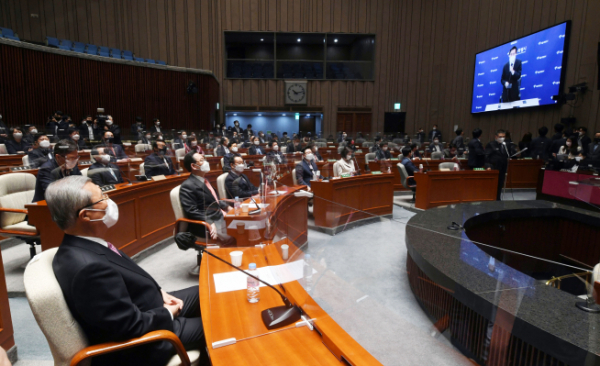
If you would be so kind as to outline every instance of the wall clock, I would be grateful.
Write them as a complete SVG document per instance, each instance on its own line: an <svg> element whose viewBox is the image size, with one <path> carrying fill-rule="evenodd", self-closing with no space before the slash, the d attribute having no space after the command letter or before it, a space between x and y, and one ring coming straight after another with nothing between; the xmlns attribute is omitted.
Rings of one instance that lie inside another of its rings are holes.
<svg viewBox="0 0 600 366"><path fill-rule="evenodd" d="M307 105L307 81L285 81L285 86L284 90L285 96L285 104L300 104Z"/></svg>

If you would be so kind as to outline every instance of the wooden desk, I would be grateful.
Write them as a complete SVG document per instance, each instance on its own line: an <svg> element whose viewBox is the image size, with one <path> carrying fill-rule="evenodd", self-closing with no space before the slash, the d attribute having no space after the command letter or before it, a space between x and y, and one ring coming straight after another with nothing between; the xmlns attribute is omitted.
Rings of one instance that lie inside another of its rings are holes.
<svg viewBox="0 0 600 366"><path fill-rule="evenodd" d="M0 345L4 350L8 351L15 345L14 336L14 332L9 305L7 287L6 283L2 257L2 253L0 251Z"/></svg>
<svg viewBox="0 0 600 366"><path fill-rule="evenodd" d="M498 170L482 171L464 170L462 171L432 171L425 173L420 173L416 172L414 176L417 184L416 199L415 206L420 209L427 209L438 206L467 202L482 201L492 201L496 200L498 181Z"/></svg>
<svg viewBox="0 0 600 366"><path fill-rule="evenodd" d="M201 312L207 345L211 361L213 366L228 365L311 365L349 365L341 360L342 356L353 365L382 365L338 325L310 296L297 281L287 283L281 286L292 303L297 304L311 319L316 319L315 326L319 331L311 331L305 326L297 328L293 325L276 331L268 331L262 322L260 312L267 308L283 305L281 298L272 290L261 286L259 303L253 304L247 303L246 290L215 294L213 274L233 271L232 268L206 255L202 263L199 283ZM297 250L292 243L284 240L267 246L263 249L257 248L249 248L244 251L242 267L247 268L249 262L255 262L258 267L283 264L279 251L279 246L284 243L290 246L289 251ZM212 347L213 342L225 339L222 337L235 338L239 341L235 344L216 349ZM210 252L226 259L231 249L214 249Z"/></svg>
<svg viewBox="0 0 600 366"><path fill-rule="evenodd" d="M190 174L184 174L180 176L168 176L166 180L136 183L132 185L124 184L119 185L116 190L108 192L109 197L119 206L119 220L116 225L109 229L106 239L130 256L134 255L164 239L173 235L175 217L172 209L169 195L171 190L182 183ZM53 221L45 200L25 206L29 213L28 219L30 223L39 229L43 250L59 246L62 241L63 233Z"/></svg>
<svg viewBox="0 0 600 366"><path fill-rule="evenodd" d="M391 215L393 210L393 174L365 174L360 176L330 180L326 182L312 182L311 187L315 197L313 203L313 213L316 226L331 234L343 229L347 223L378 216Z"/></svg>

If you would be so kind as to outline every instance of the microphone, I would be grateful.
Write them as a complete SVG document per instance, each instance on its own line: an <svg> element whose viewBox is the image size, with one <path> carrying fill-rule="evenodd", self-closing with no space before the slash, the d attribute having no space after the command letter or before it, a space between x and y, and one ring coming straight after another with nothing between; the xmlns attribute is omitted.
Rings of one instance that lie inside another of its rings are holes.
<svg viewBox="0 0 600 366"><path fill-rule="evenodd" d="M252 196L250 196L250 198L255 205L256 205L257 209L255 210L249 211L249 215L257 214L261 212L261 208L260 207L256 202Z"/></svg>
<svg viewBox="0 0 600 366"><path fill-rule="evenodd" d="M352 157L355 163L357 168L356 173L355 175L357 176L361 175L360 168L360 167L353 153Z"/></svg>
<svg viewBox="0 0 600 366"><path fill-rule="evenodd" d="M301 319L302 311L298 306L292 304L281 292L271 285L257 277L226 261L206 250L206 247L195 243L196 236L188 232L183 232L175 235L175 240L180 250L186 250L193 248L211 256L212 257L259 281L275 291L280 295L285 305L266 309L261 312L262 319L266 327L270 330L289 325L298 321Z"/></svg>
<svg viewBox="0 0 600 366"><path fill-rule="evenodd" d="M506 144L506 142L502 142L502 146L503 144L507 153L507 155L510 159L510 153L508 152L508 148Z"/></svg>

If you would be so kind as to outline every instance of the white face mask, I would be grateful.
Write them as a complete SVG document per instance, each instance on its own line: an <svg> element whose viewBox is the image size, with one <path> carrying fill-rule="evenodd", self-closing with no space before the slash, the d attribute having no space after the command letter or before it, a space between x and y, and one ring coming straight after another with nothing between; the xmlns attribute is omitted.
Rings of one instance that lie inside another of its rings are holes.
<svg viewBox="0 0 600 366"><path fill-rule="evenodd" d="M13 136L15 139L20 139L22 137L22 133L14 133Z"/></svg>
<svg viewBox="0 0 600 366"><path fill-rule="evenodd" d="M509 61L511 65L514 65L516 59L516 55L512 55L510 56L509 57Z"/></svg>
<svg viewBox="0 0 600 366"><path fill-rule="evenodd" d="M151 135L146 135L146 139L148 139L148 141L151 137Z"/></svg>
<svg viewBox="0 0 600 366"><path fill-rule="evenodd" d="M79 158L77 158L73 160L69 160L65 159L65 165L66 169L70 170L77 166L77 165Z"/></svg>
<svg viewBox="0 0 600 366"><path fill-rule="evenodd" d="M85 209L91 211L103 211L106 213L102 219L98 219L90 220L90 222L103 221L107 228L114 226L117 222L119 217L119 212L118 207L115 202L108 198L107 203L107 207L105 210L95 209Z"/></svg>
<svg viewBox="0 0 600 366"><path fill-rule="evenodd" d="M566 142L566 146L571 146L572 143L570 142Z"/></svg>
<svg viewBox="0 0 600 366"><path fill-rule="evenodd" d="M113 124L114 123L110 120L108 120L104 123L109 126Z"/></svg>
<svg viewBox="0 0 600 366"><path fill-rule="evenodd" d="M318 151L318 147L315 147L314 152L317 152Z"/></svg>
<svg viewBox="0 0 600 366"><path fill-rule="evenodd" d="M238 152L238 147L232 147L231 150L233 152Z"/></svg>
<svg viewBox="0 0 600 366"><path fill-rule="evenodd" d="M245 168L245 165L243 164L239 164L235 165L235 170L238 172L243 172Z"/></svg>
<svg viewBox="0 0 600 366"><path fill-rule="evenodd" d="M259 145L261 143L258 141L254 141L254 142L255 145Z"/></svg>
<svg viewBox="0 0 600 366"><path fill-rule="evenodd" d="M50 146L50 142L47 140L42 140L39 144L40 147L44 148L48 148Z"/></svg>
<svg viewBox="0 0 600 366"><path fill-rule="evenodd" d="M74 141L78 141L80 138L80 136L78 135L73 135L72 138Z"/></svg>
<svg viewBox="0 0 600 366"><path fill-rule="evenodd" d="M33 129L29 132L32 134L37 134L38 133L37 129Z"/></svg>
<svg viewBox="0 0 600 366"><path fill-rule="evenodd" d="M435 127L434 127L432 128L434 132L437 128Z"/></svg>
<svg viewBox="0 0 600 366"><path fill-rule="evenodd" d="M387 151L388 147L382 147L383 152L384 151Z"/></svg>
<svg viewBox="0 0 600 366"><path fill-rule="evenodd" d="M110 155L106 154L100 157L100 161L105 164L110 162L111 158L110 159Z"/></svg>
<svg viewBox="0 0 600 366"><path fill-rule="evenodd" d="M275 151L278 151L279 147L280 146L275 145L271 148Z"/></svg>
<svg viewBox="0 0 600 366"><path fill-rule="evenodd" d="M582 157L577 156L576 158L575 156L575 160L578 162L582 160Z"/></svg>
<svg viewBox="0 0 600 366"><path fill-rule="evenodd" d="M501 144L505 141L505 138L497 138L496 141Z"/></svg>
<svg viewBox="0 0 600 366"><path fill-rule="evenodd" d="M437 144L439 143L439 140L434 140L434 143Z"/></svg>
<svg viewBox="0 0 600 366"><path fill-rule="evenodd" d="M346 160L350 161L352 158L352 156L351 155L347 155L346 158Z"/></svg>
<svg viewBox="0 0 600 366"><path fill-rule="evenodd" d="M203 161L205 162L200 166L200 170L205 173L210 171L210 166L208 162L207 161Z"/></svg>
<svg viewBox="0 0 600 366"><path fill-rule="evenodd" d="M347 136L348 135L344 134L341 136L345 139Z"/></svg>
<svg viewBox="0 0 600 366"><path fill-rule="evenodd" d="M187 135L183 134L182 137L183 140L187 139Z"/></svg>
<svg viewBox="0 0 600 366"><path fill-rule="evenodd" d="M197 141L192 141L191 144L191 146L196 147L197 145Z"/></svg>
<svg viewBox="0 0 600 366"><path fill-rule="evenodd" d="M308 153L310 154L307 154L305 158L307 159L305 160L312 161L314 159L314 155L312 153Z"/></svg>
<svg viewBox="0 0 600 366"><path fill-rule="evenodd" d="M160 122L156 122L155 124L156 126L160 126Z"/></svg>

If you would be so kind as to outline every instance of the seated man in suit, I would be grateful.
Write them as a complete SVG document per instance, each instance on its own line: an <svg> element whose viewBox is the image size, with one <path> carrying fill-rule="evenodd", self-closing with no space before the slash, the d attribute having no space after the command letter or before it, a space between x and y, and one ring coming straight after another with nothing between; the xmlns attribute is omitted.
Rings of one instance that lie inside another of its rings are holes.
<svg viewBox="0 0 600 366"><path fill-rule="evenodd" d="M31 148L30 144L26 141L23 137L22 129L19 127L15 127L10 135L10 138L5 141L5 144L8 154L24 154L28 153Z"/></svg>
<svg viewBox="0 0 600 366"><path fill-rule="evenodd" d="M53 149L54 158L41 165L38 171L36 182L34 197L32 201L34 203L45 199L45 192L48 186L53 182L72 175L82 175L77 166L79 158L76 146L72 140L68 139L64 139L57 142Z"/></svg>
<svg viewBox="0 0 600 366"><path fill-rule="evenodd" d="M383 161L390 160L392 156L390 150L389 152L389 147L388 142L383 142L380 149L376 150L376 159L379 161Z"/></svg>
<svg viewBox="0 0 600 366"><path fill-rule="evenodd" d="M260 141L259 137L254 136L252 142L253 143L250 147L248 151L248 154L251 155L264 155L265 153L264 149L260 146Z"/></svg>
<svg viewBox="0 0 600 366"><path fill-rule="evenodd" d="M166 156L167 150L166 143L162 141L154 141L152 144L153 149L153 153L147 156L144 161L144 165L145 175L149 178L154 176L165 175L172 175L176 174L176 173L173 167L173 164L169 156Z"/></svg>
<svg viewBox="0 0 600 366"><path fill-rule="evenodd" d="M154 330L167 330L176 334L187 349L203 349L204 337L199 305L199 287L195 286L169 294L165 292L151 276L111 243L106 241L107 233L119 220L119 207L85 176L72 176L49 185L46 194L48 208L54 221L65 234L53 261L53 270L71 314L81 327L91 345L114 341L121 341L141 336ZM175 352L173 347L167 342L156 342L100 356L93 358L93 365L164 365Z"/></svg>
<svg viewBox="0 0 600 366"><path fill-rule="evenodd" d="M287 163L286 157L283 155L279 149L279 145L275 140L268 145L270 146L272 150L267 154L267 159L265 159L269 162L273 162L276 164L283 164Z"/></svg>
<svg viewBox="0 0 600 366"><path fill-rule="evenodd" d="M310 147L304 148L304 153L302 161L296 165L296 179L298 185L306 185L309 192L311 189L311 180L315 177L319 179L323 179L323 176L317 175L318 169L316 162L314 160L314 155Z"/></svg>
<svg viewBox="0 0 600 366"><path fill-rule="evenodd" d="M93 121L91 115L88 115L82 122L80 126L79 127L80 135L83 139L85 141L95 140L97 131L97 121L95 125Z"/></svg>
<svg viewBox="0 0 600 366"><path fill-rule="evenodd" d="M228 147L227 147L229 143L229 138L225 137L221 139L217 138L217 142L220 144L214 149L216 157L217 156L225 156L225 155L230 153L230 151Z"/></svg>
<svg viewBox="0 0 600 366"><path fill-rule="evenodd" d="M184 146L187 141L187 132L182 130L177 132L177 136L173 141L172 145L174 150L186 147Z"/></svg>
<svg viewBox="0 0 600 366"><path fill-rule="evenodd" d="M134 122L131 126L131 138L136 140L142 137L142 133L145 129L145 127L143 124L143 119L139 116L138 115L135 119L135 124Z"/></svg>
<svg viewBox="0 0 600 366"><path fill-rule="evenodd" d="M114 142L114 134L110 131L105 131L102 136L103 144L97 147L106 147L105 152L111 156L111 162L127 162L128 158L124 151L122 146Z"/></svg>
<svg viewBox="0 0 600 366"><path fill-rule="evenodd" d="M243 174L245 167L244 161L241 156L235 156L230 165L231 169L226 179L225 183L227 194L227 198L231 199L236 197L243 198L247 198L252 196L258 194L258 188L253 185L245 174Z"/></svg>
<svg viewBox="0 0 600 366"><path fill-rule="evenodd" d="M187 219L203 221L209 224L211 228L207 236L206 226L195 224L189 224L188 231L200 238L204 238L206 243L216 243L220 245L231 245L235 244L235 238L228 235L224 215L231 208L230 204L223 200L219 200L215 189L204 176L210 171L209 163L205 159L203 155L195 152L190 152L184 156L184 166L190 172L190 176L182 183L179 195L181 204L184 214Z"/></svg>
<svg viewBox="0 0 600 366"><path fill-rule="evenodd" d="M111 184L123 183L121 172L117 165L110 163L111 157L105 151L105 147L99 147L92 150L92 155L96 161L96 162L89 167L87 175L92 181L94 183L100 187Z"/></svg>
<svg viewBox="0 0 600 366"><path fill-rule="evenodd" d="M419 147L416 143L412 143L410 146L412 153L413 160L415 158L421 158L421 156L418 149L419 149Z"/></svg>
<svg viewBox="0 0 600 366"><path fill-rule="evenodd" d="M600 132L596 132L595 136L594 137L593 142L588 145L588 149L586 157L586 161L588 159L593 163L600 163Z"/></svg>
<svg viewBox="0 0 600 366"><path fill-rule="evenodd" d="M313 152L314 158L315 156L315 161L320 162L324 161L323 157L322 157L318 151L318 147L314 142L310 144L309 145Z"/></svg>
<svg viewBox="0 0 600 366"><path fill-rule="evenodd" d="M79 129L69 128L68 131L69 137L76 145L79 151L85 149L86 147L85 143L84 143L83 139L80 138L80 133Z"/></svg>
<svg viewBox="0 0 600 366"><path fill-rule="evenodd" d="M442 139L442 135L440 131L439 132L438 127L437 125L433 125L432 131L429 132L429 141L432 142L434 141L436 137L440 140Z"/></svg>
<svg viewBox="0 0 600 366"><path fill-rule="evenodd" d="M39 167L49 160L53 158L52 152L50 148L50 141L46 134L39 134L34 137L33 148L28 154L29 162L29 166L33 168Z"/></svg>
<svg viewBox="0 0 600 366"><path fill-rule="evenodd" d="M412 155L412 151L410 147L406 147L402 148L402 153L403 157L401 162L404 166L408 176L410 176L414 177L414 173L419 170L415 167L415 166L411 160ZM414 179L415 178L410 178L407 180L407 184L411 185L415 185L416 183Z"/></svg>
<svg viewBox="0 0 600 366"><path fill-rule="evenodd" d="M341 152L342 158L334 164L333 169L333 173L334 177L340 177L344 174L349 174L353 175L356 171L353 160L353 152L349 147L344 147Z"/></svg>
<svg viewBox="0 0 600 366"><path fill-rule="evenodd" d="M337 141L338 143L342 143L346 141L347 137L347 133L346 132L342 132L341 136L339 137Z"/></svg>
<svg viewBox="0 0 600 366"><path fill-rule="evenodd" d="M142 131L141 138L139 141L143 144L150 145L151 143L152 137L151 133L146 131Z"/></svg>
<svg viewBox="0 0 600 366"><path fill-rule="evenodd" d="M105 120L104 132L108 131L112 132L113 136L113 143L118 145L122 145L121 136L121 130L119 126L115 124L113 118L109 115L108 114L106 122Z"/></svg>
<svg viewBox="0 0 600 366"><path fill-rule="evenodd" d="M293 138L293 142L288 144L286 153L290 154L291 153L298 153L298 154L303 152L303 149L301 144L300 139L297 135Z"/></svg>
<svg viewBox="0 0 600 366"><path fill-rule="evenodd" d="M231 171L231 164L235 156L241 156L238 152L238 147L236 143L232 142L230 142L228 147L230 152L224 155L223 158L222 170L223 172L227 172Z"/></svg>
<svg viewBox="0 0 600 366"><path fill-rule="evenodd" d="M437 152L443 152L443 148L441 142L440 144L439 138L435 137L433 141L429 146L429 149L430 153Z"/></svg>

